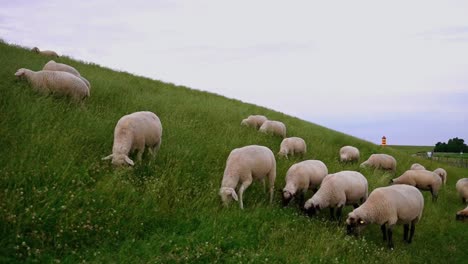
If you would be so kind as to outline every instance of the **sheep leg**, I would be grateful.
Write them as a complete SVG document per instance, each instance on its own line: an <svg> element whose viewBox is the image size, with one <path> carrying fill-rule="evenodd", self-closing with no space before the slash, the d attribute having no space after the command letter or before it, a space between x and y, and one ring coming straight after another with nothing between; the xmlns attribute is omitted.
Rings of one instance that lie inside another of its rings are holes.
<svg viewBox="0 0 468 264"><path fill-rule="evenodd" d="M329 211L330 209L330 220L335 220L334 208L332 207L330 207Z"/></svg>
<svg viewBox="0 0 468 264"><path fill-rule="evenodd" d="M383 241L387 241L387 233L386 224L382 224L384 225L381 225L381 229L383 237Z"/></svg>
<svg viewBox="0 0 468 264"><path fill-rule="evenodd" d="M300 192L298 202L299 207L302 208L303 208L304 204L305 195L304 192Z"/></svg>
<svg viewBox="0 0 468 264"><path fill-rule="evenodd" d="M466 199L464 198L462 198L462 202L465 204L466 203Z"/></svg>
<svg viewBox="0 0 468 264"><path fill-rule="evenodd" d="M434 194L434 192L432 187L431 185L430 190L432 196L432 200L433 202L437 201L437 194Z"/></svg>
<svg viewBox="0 0 468 264"><path fill-rule="evenodd" d="M266 192L266 182L264 177L262 180L262 181L264 192L265 194Z"/></svg>
<svg viewBox="0 0 468 264"><path fill-rule="evenodd" d="M353 208L356 209L360 206L358 205L360 204L356 203L354 205L353 203Z"/></svg>
<svg viewBox="0 0 468 264"><path fill-rule="evenodd" d="M412 221L411 226L410 233L408 241L407 241L409 245L411 243L415 232L415 223L413 222Z"/></svg>
<svg viewBox="0 0 468 264"><path fill-rule="evenodd" d="M239 198L240 208L243 209L244 209L243 202L243 194L245 190L249 187L252 182L251 178L250 180L248 180L244 181L239 189Z"/></svg>
<svg viewBox="0 0 468 264"><path fill-rule="evenodd" d="M389 249L393 249L394 248L393 237L392 227L390 225L387 229L388 245Z"/></svg>
<svg viewBox="0 0 468 264"><path fill-rule="evenodd" d="M410 240L408 240L409 224L405 224L404 227L404 241L408 242Z"/></svg>
<svg viewBox="0 0 468 264"><path fill-rule="evenodd" d="M341 220L343 206L341 206L337 208L336 217L336 218L338 221Z"/></svg>
<svg viewBox="0 0 468 264"><path fill-rule="evenodd" d="M137 155L137 160L140 161L142 160L142 156L144 152L144 146L143 148L138 150Z"/></svg>
<svg viewBox="0 0 468 264"><path fill-rule="evenodd" d="M274 184L276 176L276 165L275 168L271 171L269 173L267 176L268 176L269 184L270 199L270 203L271 205L273 201L274 191Z"/></svg>

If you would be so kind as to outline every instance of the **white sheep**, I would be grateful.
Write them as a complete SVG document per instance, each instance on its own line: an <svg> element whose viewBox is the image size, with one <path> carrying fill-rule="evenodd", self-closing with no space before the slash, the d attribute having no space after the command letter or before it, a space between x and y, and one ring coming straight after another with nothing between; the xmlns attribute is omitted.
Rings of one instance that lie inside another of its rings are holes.
<svg viewBox="0 0 468 264"><path fill-rule="evenodd" d="M47 94L56 94L60 95L69 96L76 101L80 101L89 96L89 89L83 81L79 78L67 72L55 71L39 71L35 72L28 69L20 68L14 75L21 78L26 78L28 82L32 85L34 89L42 93Z"/></svg>
<svg viewBox="0 0 468 264"><path fill-rule="evenodd" d="M420 191L415 187L407 185L398 184L390 186L378 188L371 192L367 200L360 207L349 213L346 221L348 234L357 234L363 228L369 224L376 224L380 225L384 241L388 241L388 246L393 249L393 227L397 224L404 224L404 239L407 243L411 243L415 232L415 224L419 222L422 216L424 205L424 199ZM407 232L410 231L409 238Z"/></svg>
<svg viewBox="0 0 468 264"><path fill-rule="evenodd" d="M289 154L294 155L294 154L298 154L305 155L307 151L307 147L305 142L302 138L296 137L291 137L289 138L284 138L281 143L280 146L280 150L278 154L279 156L283 156L287 159Z"/></svg>
<svg viewBox="0 0 468 264"><path fill-rule="evenodd" d="M292 165L287 171L285 180L286 184L283 190L283 206L287 206L290 201L295 197L299 196L299 204L302 208L303 205L304 195L307 190L314 190L315 193L322 182L324 178L328 173L327 167L322 161L316 160L307 160Z"/></svg>
<svg viewBox="0 0 468 264"><path fill-rule="evenodd" d="M341 148L339 152L341 162L355 161L358 161L360 157L360 153L358 149L356 147L350 146L345 146Z"/></svg>
<svg viewBox="0 0 468 264"><path fill-rule="evenodd" d="M361 173L354 171L343 171L336 173L327 175L323 180L321 186L317 192L305 203L304 208L309 215L314 215L316 210L320 210L329 207L331 219L335 219L334 208L337 208L336 217L340 220L342 209L345 205L353 205L356 209L360 203L362 203L367 199L368 193L368 183L366 178Z"/></svg>
<svg viewBox="0 0 468 264"><path fill-rule="evenodd" d="M456 189L458 193L462 199L462 202L465 203L468 201L468 178L463 178L459 180L458 180L456 184Z"/></svg>
<svg viewBox="0 0 468 264"><path fill-rule="evenodd" d="M265 178L268 178L270 195L270 204L273 200L274 184L276 176L276 161L273 152L267 147L255 145L252 145L232 150L227 159L226 166L219 193L223 202L226 207L231 200L239 201L241 210L243 207L243 192L249 187L253 180L262 180L265 188ZM241 185L238 191L240 196L238 197L235 189L239 184Z"/></svg>
<svg viewBox="0 0 468 264"><path fill-rule="evenodd" d="M120 118L115 127L112 154L102 159L107 160L112 158L112 164L117 165L122 165L127 164L133 166L134 162L127 156L134 151L137 151L137 158L140 162L146 146L152 156L155 156L161 146L162 138L162 126L159 118L154 113L147 111L141 111L126 115Z"/></svg>
<svg viewBox="0 0 468 264"><path fill-rule="evenodd" d="M263 133L272 133L273 135L277 135L282 137L285 138L286 136L286 127L283 122L277 121L268 120L263 123L264 124L260 127L259 131Z"/></svg>
<svg viewBox="0 0 468 264"><path fill-rule="evenodd" d="M386 154L372 154L365 162L361 163L360 167L369 166L379 169L382 169L395 171L396 169L397 162L396 162L395 158L390 155Z"/></svg>
<svg viewBox="0 0 468 264"><path fill-rule="evenodd" d="M91 88L91 86L88 80L81 76L81 74L73 67L66 64L60 63L55 62L54 60L50 60L49 62L44 65L43 70L56 71L61 71L70 73L78 77L83 80L88 87L90 90Z"/></svg>
<svg viewBox="0 0 468 264"><path fill-rule="evenodd" d="M408 170L400 176L390 181L393 184L405 184L413 186L421 190L428 190L431 192L433 201L436 201L438 196L438 192L441 186L442 182L441 178L433 172L425 170Z"/></svg>
<svg viewBox="0 0 468 264"><path fill-rule="evenodd" d="M267 119L265 116L261 115L249 115L248 118L242 120L241 125L243 125L256 128L257 129L259 129Z"/></svg>
<svg viewBox="0 0 468 264"><path fill-rule="evenodd" d="M410 170L426 170L426 168L422 165L418 163L415 163L411 165Z"/></svg>
<svg viewBox="0 0 468 264"><path fill-rule="evenodd" d="M456 218L458 220L462 220L460 221L467 219L468 217L468 205L466 208L458 212L457 211Z"/></svg>
<svg viewBox="0 0 468 264"><path fill-rule="evenodd" d="M32 51L39 54L47 56L58 57L60 56L56 53L56 52L48 50L46 50L40 51L39 48L35 47L31 49L33 50Z"/></svg>
<svg viewBox="0 0 468 264"><path fill-rule="evenodd" d="M442 168L436 168L438 169L434 170L434 174L435 173L440 176L444 184L446 184L447 178L447 172Z"/></svg>

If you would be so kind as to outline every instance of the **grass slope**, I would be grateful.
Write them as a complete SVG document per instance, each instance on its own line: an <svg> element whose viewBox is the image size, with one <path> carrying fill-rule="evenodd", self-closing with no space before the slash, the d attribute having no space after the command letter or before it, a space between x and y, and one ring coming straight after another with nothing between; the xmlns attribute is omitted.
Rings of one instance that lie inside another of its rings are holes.
<svg viewBox="0 0 468 264"><path fill-rule="evenodd" d="M415 154L419 152L429 152L433 151L434 147L435 146L417 146L399 145L389 145L388 147L404 152L410 155L413 154Z"/></svg>
<svg viewBox="0 0 468 264"><path fill-rule="evenodd" d="M24 82L16 81L13 75L18 68L40 69L49 59L20 48L0 43L0 219L0 262L38 261L47 262L58 260L65 262L83 261L132 263L147 262L165 263L180 262L200 263L213 262L338 262L399 263L417 262L438 263L443 261L460 262L468 258L468 229L465 223L455 222L455 212L463 207L454 189L455 180L468 174L466 170L446 166L449 176L447 186L441 190L438 203L433 203L425 192L426 206L422 221L417 227L414 243L406 246L402 241L403 227L396 228L394 234L396 249L392 252L383 247L379 226L370 226L360 239L346 237L344 225L328 221L328 211L323 211L318 217L310 219L300 214L295 206L280 208L280 195L276 194L274 205L269 205L261 184L255 182L245 193L245 211L240 211L237 204L223 209L217 194L228 154L234 148L251 144L265 145L277 153L281 139L259 133L252 129L240 126L240 121L249 114L258 113L287 123L288 135L303 137L310 147L306 159L320 159L326 163L330 172L345 170L359 170L368 178L370 189L386 185L392 176L377 170L360 170L358 164L339 164L336 152L345 144L357 146L364 157L380 152L390 153L398 159L398 175L417 160L431 170L439 166L390 148L385 148L267 109L211 94L110 70L93 64L85 64L64 57L56 60L75 66L92 84L91 96L83 107L59 98L39 96ZM101 158L111 153L114 126L121 116L139 110L153 110L161 119L163 126L163 143L159 154L153 162L147 158L133 168L115 169ZM276 189L283 188L285 171L298 159L278 160ZM346 208L345 215L351 210Z"/></svg>

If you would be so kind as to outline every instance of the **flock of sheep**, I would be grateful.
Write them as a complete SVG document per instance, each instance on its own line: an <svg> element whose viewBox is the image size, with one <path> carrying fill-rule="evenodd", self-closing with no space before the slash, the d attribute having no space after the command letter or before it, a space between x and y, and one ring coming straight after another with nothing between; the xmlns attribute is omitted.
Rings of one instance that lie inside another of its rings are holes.
<svg viewBox="0 0 468 264"><path fill-rule="evenodd" d="M287 206L291 200L295 198L303 210L309 215L314 215L317 211L329 208L332 219L340 219L343 207L351 204L354 208L346 220L348 234L358 234L364 226L374 223L380 225L384 239L388 242L388 247L393 248L392 230L395 224L404 224L404 240L411 243L415 230L415 225L421 218L424 206L424 200L420 190L427 190L431 191L433 202L437 199L439 189L447 179L447 172L440 167L433 172L426 170L421 164L414 164L398 178L393 179L390 186L377 188L368 195L368 181L362 174L356 171L345 171L329 174L327 166L320 160L307 160L291 165L286 174L286 184L282 191L283 206ZM270 204L272 203L276 176L276 159L272 151L265 146L251 145L232 150L228 156L219 194L223 203L227 205L232 200L238 201L242 210L244 193L254 180L262 180L265 188L265 180L268 179ZM134 165L134 161L128 156L133 152L137 151L137 160L140 161L146 147L154 158L160 147L162 141L162 125L159 118L153 112L144 111L122 116L115 126L112 153L103 160L112 159L113 165ZM35 90L48 94L52 93L71 97L78 102L89 96L91 85L77 70L68 65L49 61L42 70L36 72L23 68L18 70L14 75L26 78ZM286 158L290 155L304 155L307 150L306 142L298 137L286 137L286 127L282 122L269 120L263 115L252 115L241 121L242 125L253 127L264 133L277 135L283 138L278 155ZM392 156L385 154L372 154L361 166L370 166L395 172L397 162ZM344 146L339 150L340 161L345 162L354 162L359 160L360 156L359 150L352 146ZM457 181L456 188L465 204L468 198L468 177ZM456 218L461 220L468 217L468 207L457 213ZM314 195L304 203L304 195L309 190L313 190ZM42 50L41 54L49 56L58 56L55 52ZM33 51L40 52L35 47Z"/></svg>

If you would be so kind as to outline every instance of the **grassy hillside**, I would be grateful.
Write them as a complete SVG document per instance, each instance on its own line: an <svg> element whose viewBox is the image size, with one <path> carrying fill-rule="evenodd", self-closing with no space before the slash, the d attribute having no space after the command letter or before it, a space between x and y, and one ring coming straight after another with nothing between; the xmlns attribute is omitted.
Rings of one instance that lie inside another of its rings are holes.
<svg viewBox="0 0 468 264"><path fill-rule="evenodd" d="M416 146L398 145L389 145L388 147L404 152L410 155L413 154L420 152L428 152L433 151L434 147L435 146Z"/></svg>
<svg viewBox="0 0 468 264"><path fill-rule="evenodd" d="M280 195L276 194L274 204L269 205L261 183L254 183L245 193L244 212L235 204L226 209L221 206L218 192L227 156L233 148L253 144L265 145L277 153L281 139L259 133L252 129L240 126L240 121L249 114L263 114L270 118L283 121L288 126L288 135L304 137L308 145L307 159L320 159L326 163L330 172L345 170L359 170L368 178L370 189L387 184L393 175L370 169L360 169L358 164L339 164L336 154L341 146L349 144L360 148L363 157L380 152L390 153L397 158L399 175L416 160L432 170L441 165L417 159L391 148L385 148L267 109L211 94L114 71L92 64L85 64L66 58L56 60L75 66L92 84L91 97L81 106L59 98L39 96L24 82L16 81L13 75L18 68L40 69L49 59L20 48L0 43L0 224L0 262L41 261L77 262L82 261L126 263L154 262L159 263L187 262L194 263L221 262L235 263L242 262L358 262L375 263L442 262L460 263L468 258L468 229L465 223L455 222L455 212L464 207L454 191L456 179L468 176L467 170L448 167L448 184L441 190L438 202L432 203L428 193L424 193L426 204L422 222L417 225L414 243L406 246L402 241L403 227L396 227L394 234L396 250L386 250L378 226L368 227L360 239L346 237L343 223L328 222L328 210L311 219L303 216L294 205L284 209L280 205ZM154 161L147 157L133 168L117 169L101 159L111 153L114 126L121 116L139 110L154 111L163 123L163 144L157 157ZM284 187L284 176L288 168L300 159L278 159L276 189ZM351 210L346 208L345 215Z"/></svg>

